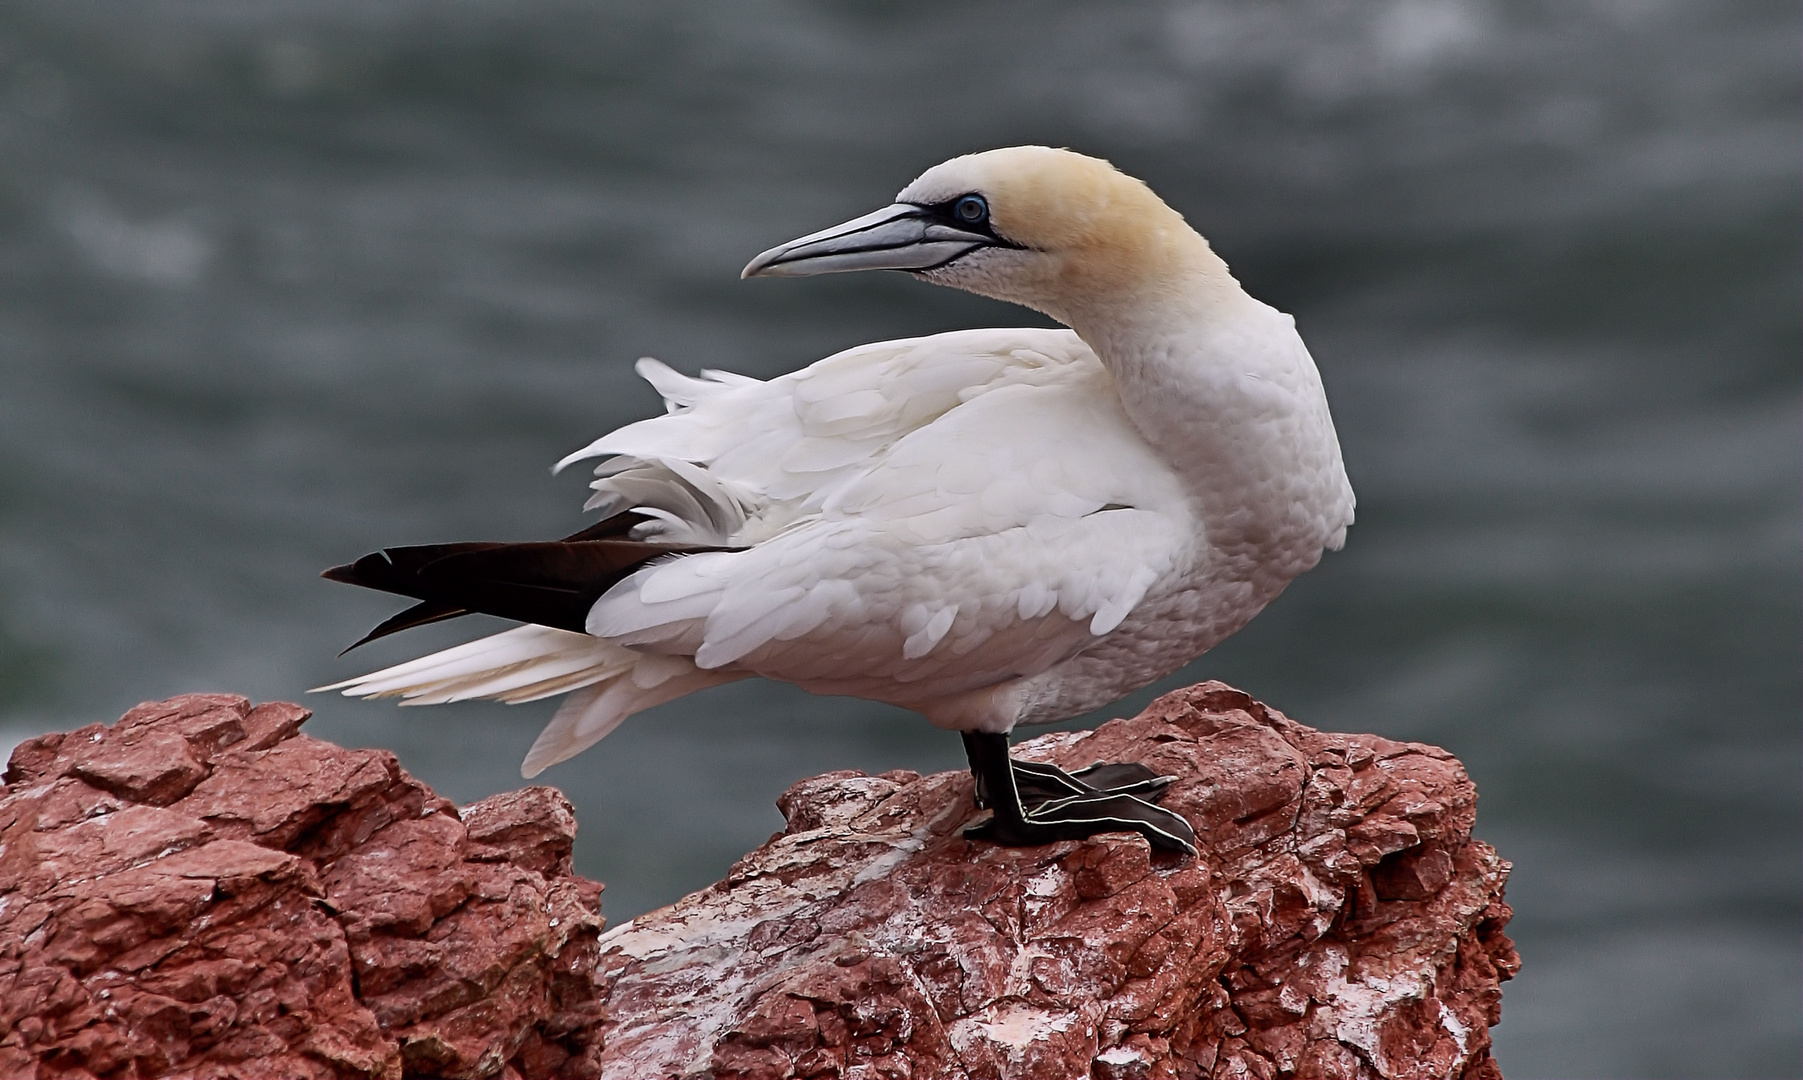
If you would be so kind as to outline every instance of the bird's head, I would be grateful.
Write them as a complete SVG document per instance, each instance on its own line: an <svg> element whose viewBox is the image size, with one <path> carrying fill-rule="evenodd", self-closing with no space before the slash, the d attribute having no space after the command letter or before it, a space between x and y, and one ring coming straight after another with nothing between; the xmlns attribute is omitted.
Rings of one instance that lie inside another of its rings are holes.
<svg viewBox="0 0 1803 1080"><path fill-rule="evenodd" d="M1192 288L1196 273L1225 275L1225 269L1200 237L1146 185L1103 160L1060 149L1024 145L967 155L936 165L906 187L891 206L765 251L747 264L741 276L801 276L871 269L903 270L933 282L1028 306L1074 326L1091 306L1119 304L1126 296L1142 301Z"/></svg>

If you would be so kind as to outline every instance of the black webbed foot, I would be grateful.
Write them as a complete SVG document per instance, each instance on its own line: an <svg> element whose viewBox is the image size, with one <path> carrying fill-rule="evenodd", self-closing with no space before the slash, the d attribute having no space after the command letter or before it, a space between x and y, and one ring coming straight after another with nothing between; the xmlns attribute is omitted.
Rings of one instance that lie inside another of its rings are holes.
<svg viewBox="0 0 1803 1080"><path fill-rule="evenodd" d="M1053 765L1010 758L1017 790L1024 808L1030 811L1040 804L1064 798L1105 793L1133 795L1145 799L1153 799L1173 782L1175 777L1160 775L1138 763L1097 763L1075 772L1067 772Z"/></svg>
<svg viewBox="0 0 1803 1080"><path fill-rule="evenodd" d="M1024 808L1030 809L1047 802L1081 795L1110 794L1125 794L1155 800L1176 778L1160 775L1138 763L1096 763L1073 773L1049 764L1009 758L1016 790ZM976 803L979 808L989 808L991 804L985 778L979 774L976 778Z"/></svg>
<svg viewBox="0 0 1803 1080"><path fill-rule="evenodd" d="M1101 790L1113 792L1134 794L1143 798L1161 793L1177 780L1175 776L1161 775L1138 762L1105 763L1099 762L1074 772L1071 776Z"/></svg>
<svg viewBox="0 0 1803 1080"><path fill-rule="evenodd" d="M1185 818L1132 795L1100 794L1050 802L1011 821L998 813L988 821L965 830L965 837L992 841L1008 846L1031 846L1069 839L1080 839L1103 832L1136 831L1144 835L1153 847L1194 855L1196 851L1195 835Z"/></svg>
<svg viewBox="0 0 1803 1080"><path fill-rule="evenodd" d="M1007 755L1007 736L980 732L963 735L977 787L977 805L995 810L991 820L966 830L965 836L1013 846L1028 846L1089 836L1101 832L1130 830L1142 833L1154 847L1195 854L1195 832L1181 816L1152 804L1176 778L1160 775L1138 763L1096 764L1072 773L1044 763L1015 760Z"/></svg>

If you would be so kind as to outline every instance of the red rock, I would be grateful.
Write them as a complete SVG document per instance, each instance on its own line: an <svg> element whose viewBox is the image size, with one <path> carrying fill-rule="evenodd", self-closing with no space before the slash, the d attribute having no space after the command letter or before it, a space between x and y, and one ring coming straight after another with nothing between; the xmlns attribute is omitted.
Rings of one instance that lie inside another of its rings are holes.
<svg viewBox="0 0 1803 1080"><path fill-rule="evenodd" d="M410 778L386 752L347 750L297 734L307 710L282 702L257 706L232 695L192 695L136 707L110 728L98 725L28 741L15 750L0 792L0 1076L255 1077L595 1075L598 1044L589 979L599 928L599 886L570 874L574 814L556 793L536 788L466 808L485 838L473 845L456 809Z"/></svg>
<svg viewBox="0 0 1803 1080"><path fill-rule="evenodd" d="M1179 778L1162 803L1187 815L1202 839L1201 856L1186 861L1155 852L1136 834L1117 834L1023 850L964 841L959 830L976 818L968 776L834 773L798 783L779 800L789 828L735 866L725 881L603 935L597 976L605 1077L1152 1077L1498 1078L1487 1030L1500 1019L1500 986L1520 964L1502 929L1511 915L1502 894L1509 865L1471 835L1477 793L1458 762L1439 748L1314 731L1217 682L1162 697L1137 718L1024 742L1015 752L1075 769L1098 759L1138 761Z"/></svg>
<svg viewBox="0 0 1803 1080"><path fill-rule="evenodd" d="M107 739L109 743L121 739L131 739L141 730L178 734L191 744L196 755L207 759L224 747L244 740L246 733L245 721L252 709L249 700L239 695L217 694L191 694L161 702L145 702L128 711L114 726Z"/></svg>
<svg viewBox="0 0 1803 1080"><path fill-rule="evenodd" d="M190 754L188 742L178 734L150 731L129 743L108 745L83 758L73 768L74 775L100 788L133 802L159 806L171 803L185 795L207 775L208 769Z"/></svg>
<svg viewBox="0 0 1803 1080"><path fill-rule="evenodd" d="M576 824L574 809L561 792L550 787L530 787L518 791L500 794L464 811L463 819L473 851L479 848L493 857L536 872L566 875L571 872Z"/></svg>
<svg viewBox="0 0 1803 1080"><path fill-rule="evenodd" d="M1136 833L1013 850L961 838L975 817L967 774L832 773L796 784L778 800L788 827L712 887L600 936L599 885L573 875L574 810L554 789L524 788L458 811L407 775L387 752L346 750L299 734L304 708L199 694L135 707L120 722L22 743L0 787L0 1076L844 1077L1358 1078L1497 1080L1487 1029L1500 1020L1500 986L1520 964L1504 932L1506 863L1472 836L1476 793L1458 762L1437 748L1314 731L1217 682L1165 696L1136 718L1023 743L1017 753L1075 768L1098 759L1139 760L1180 778L1163 801L1188 816L1203 841L1194 860L1154 853Z"/></svg>

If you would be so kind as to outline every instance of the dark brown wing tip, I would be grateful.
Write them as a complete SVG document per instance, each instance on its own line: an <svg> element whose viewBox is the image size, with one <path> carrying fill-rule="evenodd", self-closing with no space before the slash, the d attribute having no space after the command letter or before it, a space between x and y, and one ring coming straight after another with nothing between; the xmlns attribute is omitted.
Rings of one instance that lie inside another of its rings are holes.
<svg viewBox="0 0 1803 1080"><path fill-rule="evenodd" d="M397 591L388 586L395 570L393 556L387 549L363 556L352 563L329 568L320 574L324 579L385 591Z"/></svg>
<svg viewBox="0 0 1803 1080"><path fill-rule="evenodd" d="M471 613L467 609L448 604L427 601L417 604L385 620L340 653L340 657L365 644L401 631L462 616Z"/></svg>

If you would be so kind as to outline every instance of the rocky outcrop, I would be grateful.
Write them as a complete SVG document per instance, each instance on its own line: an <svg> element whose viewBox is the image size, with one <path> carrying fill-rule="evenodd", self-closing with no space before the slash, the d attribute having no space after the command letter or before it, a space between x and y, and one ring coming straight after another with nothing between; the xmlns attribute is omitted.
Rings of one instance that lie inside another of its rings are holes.
<svg viewBox="0 0 1803 1080"><path fill-rule="evenodd" d="M387 752L348 750L298 734L305 710L215 694L138 706L116 724L37 738L16 749L0 790L0 1076L907 1077L1497 1077L1487 1035L1517 961L1504 931L1506 862L1471 836L1476 793L1458 762L1436 748L1313 731L1216 682L1168 695L1136 718L1023 743L1016 753L1076 768L1096 760L1138 760L1180 778L1163 801L1197 826L1203 853L1185 860L1154 852L1135 833L1015 850L961 839L975 816L967 774L832 774L799 783L779 800L789 826L712 887L601 935L599 887L570 872L574 814L556 791L531 787L457 810L406 774Z"/></svg>
<svg viewBox="0 0 1803 1080"><path fill-rule="evenodd" d="M458 810L406 774L387 751L349 750L297 733L308 712L297 706L206 693L138 706L118 722L30 740L16 748L0 789L0 1077L363 1077L593 1074L599 1044L592 981L601 887L571 873L574 812L556 790L532 787Z"/></svg>
<svg viewBox="0 0 1803 1080"><path fill-rule="evenodd" d="M1439 748L1307 729L1224 684L1208 683L1163 697L1139 716L1088 732L1048 735L1017 746L1016 754L1076 769L1097 760L1136 760L1178 778L1162 804L1186 815L1202 839L1199 859L1167 857L1130 832L1021 850L962 840L959 830L975 817L968 775L830 774L797 784L779 800L789 828L738 863L722 883L604 934L596 979L606 1042L603 1076L1046 1078L1498 1077L1487 1029L1500 1019L1500 985L1519 965L1503 927L1511 913L1501 897L1508 864L1471 835L1477 794L1459 763Z"/></svg>

